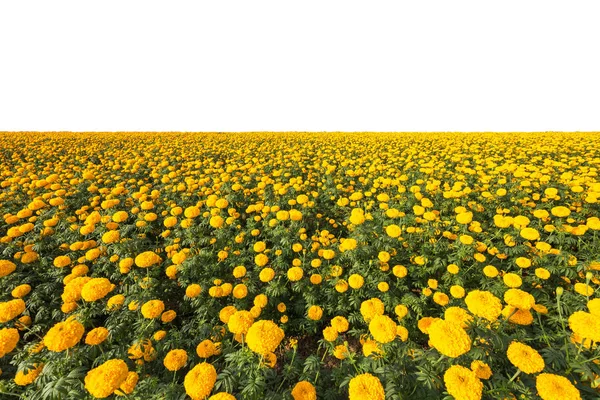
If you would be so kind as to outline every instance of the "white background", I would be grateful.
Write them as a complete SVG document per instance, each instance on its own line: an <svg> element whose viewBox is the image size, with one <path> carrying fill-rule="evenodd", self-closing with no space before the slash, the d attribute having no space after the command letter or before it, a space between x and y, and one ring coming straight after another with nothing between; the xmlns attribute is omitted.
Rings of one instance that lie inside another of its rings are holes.
<svg viewBox="0 0 600 400"><path fill-rule="evenodd" d="M493 131L600 130L600 2L596 0L410 1L245 0L183 1L0 0L0 130L148 131L338 131Z"/></svg>

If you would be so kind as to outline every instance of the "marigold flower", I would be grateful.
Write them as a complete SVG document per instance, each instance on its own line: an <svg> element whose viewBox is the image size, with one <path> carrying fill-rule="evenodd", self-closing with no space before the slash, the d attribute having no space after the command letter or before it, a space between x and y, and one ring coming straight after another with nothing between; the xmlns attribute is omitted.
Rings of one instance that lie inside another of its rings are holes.
<svg viewBox="0 0 600 400"><path fill-rule="evenodd" d="M488 364L482 361L478 360L473 360L470 366L470 367L473 372L475 372L476 376L480 379L484 379L485 380L489 379L492 375L492 373L491 369Z"/></svg>
<svg viewBox="0 0 600 400"><path fill-rule="evenodd" d="M544 400L581 400L581 395L578 389L566 378L562 376L546 373L541 373L536 378L536 386L539 396Z"/></svg>
<svg viewBox="0 0 600 400"><path fill-rule="evenodd" d="M287 272L287 276L290 281L295 282L300 280L303 276L303 272L302 268L298 267L291 267Z"/></svg>
<svg viewBox="0 0 600 400"><path fill-rule="evenodd" d="M495 322L502 311L502 305L500 299L499 299L491 293L486 291L473 290L466 295L465 302L469 311L473 314L479 317L484 318L491 322Z"/></svg>
<svg viewBox="0 0 600 400"><path fill-rule="evenodd" d="M378 378L368 373L364 373L356 376L349 381L349 400L363 400L367 399L372 400L385 400L385 392L383 386Z"/></svg>
<svg viewBox="0 0 600 400"><path fill-rule="evenodd" d="M321 307L317 305L312 305L314 306L309 307L307 314L309 319L316 321L321 319L323 314L323 311Z"/></svg>
<svg viewBox="0 0 600 400"><path fill-rule="evenodd" d="M162 300L150 300L142 305L141 310L142 314L144 318L151 319L156 318L160 316L164 310L165 306Z"/></svg>
<svg viewBox="0 0 600 400"><path fill-rule="evenodd" d="M44 363L34 364L34 368L27 371L19 370L16 374L14 380L15 384L21 386L25 386L30 384L34 382L41 373L44 367Z"/></svg>
<svg viewBox="0 0 600 400"><path fill-rule="evenodd" d="M388 343L393 341L396 337L396 331L397 327L395 323L392 319L385 315L375 315L371 320L369 324L369 331L375 340L380 343Z"/></svg>
<svg viewBox="0 0 600 400"><path fill-rule="evenodd" d="M294 387L291 392L291 394L294 400L316 400L317 396L315 387L308 381L299 381Z"/></svg>
<svg viewBox="0 0 600 400"><path fill-rule="evenodd" d="M444 374L444 383L449 394L458 400L481 400L483 389L483 384L473 371L460 365L452 365Z"/></svg>
<svg viewBox="0 0 600 400"><path fill-rule="evenodd" d="M56 324L45 334L43 341L48 350L56 352L60 352L75 346L82 339L85 330L82 324L73 318L71 317L65 321Z"/></svg>
<svg viewBox="0 0 600 400"><path fill-rule="evenodd" d="M204 400L212 391L217 378L217 373L213 365L204 362L197 365L187 373L184 379L184 387L187 394L194 400Z"/></svg>
<svg viewBox="0 0 600 400"><path fill-rule="evenodd" d="M89 345L98 345L105 341L109 335L109 331L104 327L98 327L94 329L93 329L87 334L85 339L85 343Z"/></svg>
<svg viewBox="0 0 600 400"><path fill-rule="evenodd" d="M433 323L432 323L428 330L430 344L438 350L442 354L454 358L466 353L471 349L471 339L464 329L459 324L449 321L439 320Z"/></svg>
<svg viewBox="0 0 600 400"><path fill-rule="evenodd" d="M4 277L7 276L16 270L16 264L8 260L0 260L0 277Z"/></svg>
<svg viewBox="0 0 600 400"><path fill-rule="evenodd" d="M208 400L236 400L236 398L232 395L228 393L224 392L220 392L209 397Z"/></svg>
<svg viewBox="0 0 600 400"><path fill-rule="evenodd" d="M582 311L576 311L569 317L568 322L569 326L574 333L585 339L589 339L595 342L600 342L600 316Z"/></svg>
<svg viewBox="0 0 600 400"><path fill-rule="evenodd" d="M13 328L2 328L0 331L0 358L14 350L20 338L20 336L17 329Z"/></svg>
<svg viewBox="0 0 600 400"><path fill-rule="evenodd" d="M532 374L540 372L544 369L545 365L544 361L540 354L533 348L525 344L514 341L508 346L507 352L507 356L510 362L516 367L525 373Z"/></svg>
<svg viewBox="0 0 600 400"><path fill-rule="evenodd" d="M360 311L363 317L366 322L370 322L373 317L377 315L383 315L384 311L384 305L382 301L377 298L372 298L362 302L360 307Z"/></svg>
<svg viewBox="0 0 600 400"><path fill-rule="evenodd" d="M134 371L129 371L125 380L119 387L119 389L115 391L115 394L120 395L132 394L139 379L138 373Z"/></svg>
<svg viewBox="0 0 600 400"><path fill-rule="evenodd" d="M528 310L532 308L535 303L535 298L530 294L519 289L512 288L506 291L504 295L504 301L509 305L518 308L522 310Z"/></svg>
<svg viewBox="0 0 600 400"><path fill-rule="evenodd" d="M233 313L228 320L227 324L230 331L235 334L247 334L248 330L252 325L254 321L254 318L250 311L240 310Z"/></svg>
<svg viewBox="0 0 600 400"><path fill-rule="evenodd" d="M147 251L140 254L135 257L135 265L141 268L147 268L159 263L162 262L162 258L152 251Z"/></svg>
<svg viewBox="0 0 600 400"><path fill-rule="evenodd" d="M106 398L115 392L128 377L129 371L127 365L123 360L117 359L112 359L105 362L96 368L93 369L88 372L84 380L86 389L90 394L96 398Z"/></svg>
<svg viewBox="0 0 600 400"><path fill-rule="evenodd" d="M349 328L349 323L347 319L345 317L341 316L335 316L331 321L331 325L338 333L342 333L347 331Z"/></svg>
<svg viewBox="0 0 600 400"><path fill-rule="evenodd" d="M25 302L21 299L15 299L4 302L0 302L0 323L5 323L12 320L25 311Z"/></svg>
<svg viewBox="0 0 600 400"><path fill-rule="evenodd" d="M81 292L81 296L84 300L89 302L98 300L103 298L114 289L115 285L114 285L106 278L93 278L86 282L83 286Z"/></svg>
<svg viewBox="0 0 600 400"><path fill-rule="evenodd" d="M264 355L275 351L275 350L285 336L284 331L273 322L269 320L261 320L254 323L248 330L246 338L249 348L256 353Z"/></svg>
<svg viewBox="0 0 600 400"><path fill-rule="evenodd" d="M164 366L170 371L176 371L182 368L186 364L188 357L187 352L182 349L176 349L168 352L163 361Z"/></svg>

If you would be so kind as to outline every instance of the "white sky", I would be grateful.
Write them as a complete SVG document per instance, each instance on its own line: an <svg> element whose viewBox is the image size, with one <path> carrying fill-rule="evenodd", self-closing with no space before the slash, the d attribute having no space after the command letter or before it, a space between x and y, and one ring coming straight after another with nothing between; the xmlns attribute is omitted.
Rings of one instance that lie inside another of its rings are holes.
<svg viewBox="0 0 600 400"><path fill-rule="evenodd" d="M377 1L327 0L161 1L143 0L61 1L1 0L0 5L0 130L33 130L274 131L423 131L600 130L600 1L509 0Z"/></svg>

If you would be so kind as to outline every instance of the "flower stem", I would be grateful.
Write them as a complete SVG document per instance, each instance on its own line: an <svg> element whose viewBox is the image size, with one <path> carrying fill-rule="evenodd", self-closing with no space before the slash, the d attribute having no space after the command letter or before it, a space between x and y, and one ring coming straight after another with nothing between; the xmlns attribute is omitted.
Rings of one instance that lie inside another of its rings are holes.
<svg viewBox="0 0 600 400"><path fill-rule="evenodd" d="M521 371L519 368L517 371L511 378L508 382L509 383L510 383L516 379L521 372Z"/></svg>

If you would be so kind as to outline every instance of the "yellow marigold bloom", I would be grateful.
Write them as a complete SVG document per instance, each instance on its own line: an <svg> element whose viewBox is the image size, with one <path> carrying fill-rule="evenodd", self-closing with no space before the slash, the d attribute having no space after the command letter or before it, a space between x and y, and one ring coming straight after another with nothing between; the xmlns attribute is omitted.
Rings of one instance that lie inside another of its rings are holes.
<svg viewBox="0 0 600 400"><path fill-rule="evenodd" d="M303 272L302 268L298 267L291 267L287 272L287 276L290 281L295 282L300 280L303 276Z"/></svg>
<svg viewBox="0 0 600 400"><path fill-rule="evenodd" d="M134 371L129 371L127 377L119 387L119 389L115 391L115 394L120 395L132 394L139 379L138 373Z"/></svg>
<svg viewBox="0 0 600 400"><path fill-rule="evenodd" d="M10 301L0 303L0 323L5 323L12 320L25 311L25 302L21 299L8 300Z"/></svg>
<svg viewBox="0 0 600 400"><path fill-rule="evenodd" d="M85 343L89 345L98 345L105 341L109 335L109 331L104 327L98 327L93 329L87 334L85 339Z"/></svg>
<svg viewBox="0 0 600 400"><path fill-rule="evenodd" d="M68 257L70 256L58 256L54 259L53 264L54 266L58 268L62 268L67 266L71 264L71 259Z"/></svg>
<svg viewBox="0 0 600 400"><path fill-rule="evenodd" d="M264 267L269 261L269 260L268 256L262 253L255 255L255 264L260 267Z"/></svg>
<svg viewBox="0 0 600 400"><path fill-rule="evenodd" d="M93 278L87 277L76 277L68 282L63 291L61 298L65 303L70 302L75 302L80 300L82 295L82 291L85 284L89 282Z"/></svg>
<svg viewBox="0 0 600 400"><path fill-rule="evenodd" d="M372 340L366 340L362 345L362 349L363 355L368 358L371 354L375 357L382 353L381 348L380 350L378 342Z"/></svg>
<svg viewBox="0 0 600 400"><path fill-rule="evenodd" d="M170 310L163 312L161 315L161 320L163 323L167 323L171 322L176 318L177 314L174 310Z"/></svg>
<svg viewBox="0 0 600 400"><path fill-rule="evenodd" d="M326 341L331 342L335 341L338 337L338 333L336 329L330 326L327 326L323 331L323 336Z"/></svg>
<svg viewBox="0 0 600 400"><path fill-rule="evenodd" d="M594 291L594 289L590 286L584 283L576 283L574 286L574 290L578 293L584 296L589 296L593 295Z"/></svg>
<svg viewBox="0 0 600 400"><path fill-rule="evenodd" d="M163 302L160 300L150 300L142 305L141 311L144 318L151 319L159 317L163 312L165 307Z"/></svg>
<svg viewBox="0 0 600 400"><path fill-rule="evenodd" d="M458 400L481 400L483 389L483 384L473 371L465 367L458 365L452 365L444 374L444 383L449 394Z"/></svg>
<svg viewBox="0 0 600 400"><path fill-rule="evenodd" d="M548 373L541 373L536 378L536 386L539 396L544 400L581 400L581 395L578 389L565 377Z"/></svg>
<svg viewBox="0 0 600 400"><path fill-rule="evenodd" d="M530 294L519 289L514 289L514 288L506 291L504 295L504 301L509 305L517 308L523 310L528 310L532 308L535 303L535 298Z"/></svg>
<svg viewBox="0 0 600 400"><path fill-rule="evenodd" d="M210 226L216 229L221 228L223 225L225 221L224 220L220 215L215 215L211 217L209 221Z"/></svg>
<svg viewBox="0 0 600 400"><path fill-rule="evenodd" d="M435 303L441 306L444 306L448 304L449 302L449 297L444 293L440 292L436 292L433 296L433 299Z"/></svg>
<svg viewBox="0 0 600 400"><path fill-rule="evenodd" d="M246 337L249 348L256 353L264 355L275 351L275 350L285 336L284 331L273 322L269 320L262 320L254 323L249 329Z"/></svg>
<svg viewBox="0 0 600 400"><path fill-rule="evenodd" d="M419 320L417 325L420 331L426 334L428 334L430 328L433 323L438 321L441 318L429 317L423 317Z"/></svg>
<svg viewBox="0 0 600 400"><path fill-rule="evenodd" d="M394 224L387 226L385 229L387 235L393 238L395 238L399 237L401 233L401 228L397 225Z"/></svg>
<svg viewBox="0 0 600 400"><path fill-rule="evenodd" d="M11 295L16 298L22 298L24 297L31 292L31 286L28 284L23 284L16 287L12 290Z"/></svg>
<svg viewBox="0 0 600 400"><path fill-rule="evenodd" d="M13 328L2 328L0 331L0 358L4 357L7 354L14 350L20 338L20 336L17 329Z"/></svg>
<svg viewBox="0 0 600 400"><path fill-rule="evenodd" d="M364 373L356 376L349 381L349 400L385 400L385 392L383 386L378 378L368 373Z"/></svg>
<svg viewBox="0 0 600 400"><path fill-rule="evenodd" d="M96 398L106 398L115 392L127 379L129 372L127 365L123 360L117 359L112 359L105 362L96 368L93 369L88 372L84 380L86 389L90 394Z"/></svg>
<svg viewBox="0 0 600 400"><path fill-rule="evenodd" d="M197 365L186 374L183 383L186 393L194 400L204 400L212 391L216 381L217 381L217 372L214 367L210 364L204 362Z"/></svg>
<svg viewBox="0 0 600 400"><path fill-rule="evenodd" d="M317 305L312 305L314 306L309 307L307 314L309 319L316 321L321 319L323 314L323 311L321 307Z"/></svg>
<svg viewBox="0 0 600 400"><path fill-rule="evenodd" d="M275 270L269 267L266 267L261 270L259 274L259 278L261 281L266 283L271 281L275 276ZM244 295L241 297L237 297L234 288L234 297L238 298L242 298L246 296ZM246 289L246 293L247 295L247 291Z"/></svg>
<svg viewBox="0 0 600 400"><path fill-rule="evenodd" d="M344 345L339 345L334 348L333 353L334 357L340 360L344 360L348 355L349 352L347 347Z"/></svg>
<svg viewBox="0 0 600 400"><path fill-rule="evenodd" d="M596 298L588 301L587 306L589 310L590 313L597 316L600 316L600 298Z"/></svg>
<svg viewBox="0 0 600 400"><path fill-rule="evenodd" d="M494 277L498 276L499 272L496 267L495 267L491 265L487 265L487 266L483 268L483 271L484 275L490 278L494 278Z"/></svg>
<svg viewBox="0 0 600 400"><path fill-rule="evenodd" d="M379 261L383 262L387 262L389 261L391 257L389 253L386 251L381 251L380 253L379 251L378 257Z"/></svg>
<svg viewBox="0 0 600 400"><path fill-rule="evenodd" d="M401 304L398 304L394 309L394 311L398 318L398 320L402 320L408 313L408 309L405 305Z"/></svg>
<svg viewBox="0 0 600 400"><path fill-rule="evenodd" d="M557 217L565 217L569 216L571 212L567 207L561 206L556 206L551 209L551 214Z"/></svg>
<svg viewBox="0 0 600 400"><path fill-rule="evenodd" d="M4 277L7 276L16 270L16 264L8 260L0 260L0 277Z"/></svg>
<svg viewBox="0 0 600 400"><path fill-rule="evenodd" d="M396 336L396 331L397 327L395 323L392 319L385 315L375 315L371 320L369 324L369 331L374 339L380 343L388 343L394 340Z"/></svg>
<svg viewBox="0 0 600 400"><path fill-rule="evenodd" d="M254 321L254 316L248 311L243 310L239 311L236 311L228 320L227 324L230 332L237 334L247 334L248 330L252 325Z"/></svg>
<svg viewBox="0 0 600 400"><path fill-rule="evenodd" d="M531 260L525 257L518 257L515 261L516 264L521 268L528 268L532 265Z"/></svg>
<svg viewBox="0 0 600 400"><path fill-rule="evenodd" d="M345 317L341 316L335 316L331 321L331 325L338 333L342 333L347 331L349 328L349 323L347 319Z"/></svg>
<svg viewBox="0 0 600 400"><path fill-rule="evenodd" d="M545 365L544 361L540 354L533 348L525 344L514 341L508 346L507 352L507 356L510 362L516 367L525 373L532 374L540 372L544 369Z"/></svg>
<svg viewBox="0 0 600 400"><path fill-rule="evenodd" d="M156 332L155 333L153 336L154 340L158 342L159 341L160 341L166 337L167 332L163 330L160 330Z"/></svg>
<svg viewBox="0 0 600 400"><path fill-rule="evenodd" d="M460 269L457 264L449 264L447 267L447 271L451 274L458 274Z"/></svg>
<svg viewBox="0 0 600 400"><path fill-rule="evenodd" d="M533 316L529 310L522 310L512 306L508 305L502 310L502 315L506 318L511 322L520 325L529 325L533 323Z"/></svg>
<svg viewBox="0 0 600 400"><path fill-rule="evenodd" d="M190 284L186 289L186 296L190 298L194 298L200 295L201 291L201 286L197 284Z"/></svg>
<svg viewBox="0 0 600 400"><path fill-rule="evenodd" d="M449 307L444 314L444 318L446 321L453 322L459 325L463 328L467 328L469 324L474 318L464 309L459 307Z"/></svg>
<svg viewBox="0 0 600 400"><path fill-rule="evenodd" d="M15 376L14 380L15 384L21 386L25 386L30 384L34 382L41 373L44 367L43 363L39 364L34 364L34 368L26 372L19 370Z"/></svg>
<svg viewBox="0 0 600 400"><path fill-rule="evenodd" d="M453 285L450 289L450 294L455 298L463 298L465 295L465 289L461 286L457 285Z"/></svg>
<svg viewBox="0 0 600 400"><path fill-rule="evenodd" d="M126 221L128 218L128 213L124 211L116 211L112 216L112 220L115 222L120 223Z"/></svg>
<svg viewBox="0 0 600 400"><path fill-rule="evenodd" d="M120 240L120 235L119 231L114 230L110 230L103 234L101 239L104 243L108 244L116 242Z"/></svg>
<svg viewBox="0 0 600 400"><path fill-rule="evenodd" d="M206 339L199 343L196 349L196 352L200 358L208 358L214 355L218 354L218 349L214 342L208 339Z"/></svg>
<svg viewBox="0 0 600 400"><path fill-rule="evenodd" d="M361 303L360 311L363 317L366 322L370 322L376 315L383 315L384 311L384 305L382 301L377 298L372 298Z"/></svg>
<svg viewBox="0 0 600 400"><path fill-rule="evenodd" d="M307 381L299 381L294 387L291 392L291 394L294 400L317 400L317 395L315 387L311 383Z"/></svg>
<svg viewBox="0 0 600 400"><path fill-rule="evenodd" d="M147 251L140 254L135 257L135 265L141 268L147 268L156 264L162 262L162 258L152 251Z"/></svg>
<svg viewBox="0 0 600 400"><path fill-rule="evenodd" d="M263 252L266 248L266 246L265 242L261 241L257 241L253 246L253 250L258 253L259 253Z"/></svg>
<svg viewBox="0 0 600 400"><path fill-rule="evenodd" d="M108 279L104 278L94 278L85 283L86 284L82 287L81 296L84 300L89 302L98 300L103 298L114 289L115 285L112 284Z"/></svg>
<svg viewBox="0 0 600 400"><path fill-rule="evenodd" d="M522 278L518 275L514 273L508 273L503 276L503 281L505 285L511 288L516 288L521 286L522 284Z"/></svg>
<svg viewBox="0 0 600 400"><path fill-rule="evenodd" d="M168 352L163 361L164 366L170 371L177 371L185 366L186 362L187 362L188 356L186 351L182 349L175 349Z"/></svg>
<svg viewBox="0 0 600 400"><path fill-rule="evenodd" d="M550 274L551 275L549 271L543 268L538 268L535 270L535 274L538 278L546 280L550 278Z"/></svg>
<svg viewBox="0 0 600 400"><path fill-rule="evenodd" d="M75 346L82 339L85 330L82 324L71 317L65 321L55 324L46 334L43 339L44 345L51 351L56 352L60 352Z"/></svg>
<svg viewBox="0 0 600 400"><path fill-rule="evenodd" d="M540 234L537 230L533 228L527 227L520 230L520 236L527 240L534 241L539 239L540 238Z"/></svg>
<svg viewBox="0 0 600 400"><path fill-rule="evenodd" d="M208 400L236 400L236 398L232 395L228 393L224 392L220 392L216 394L209 397Z"/></svg>
<svg viewBox="0 0 600 400"><path fill-rule="evenodd" d="M464 225L468 224L472 222L473 214L472 212L463 212L456 215L456 219L458 223Z"/></svg>
<svg viewBox="0 0 600 400"><path fill-rule="evenodd" d="M473 360L470 366L471 370L475 373L478 378L481 379L487 380L488 379L492 376L492 372L490 367L489 366L489 365L482 361L478 360Z"/></svg>
<svg viewBox="0 0 600 400"><path fill-rule="evenodd" d="M430 344L438 350L442 354L454 358L466 353L471 349L471 339L464 329L459 324L449 321L439 320L433 323L432 323L428 330Z"/></svg>
<svg viewBox="0 0 600 400"><path fill-rule="evenodd" d="M125 296L121 294L117 294L109 298L107 302L107 310L115 310L119 308L122 306L125 300Z"/></svg>
<svg viewBox="0 0 600 400"><path fill-rule="evenodd" d="M229 320L229 318L238 310L233 306L225 306L219 313L219 318L223 323L227 324Z"/></svg>
<svg viewBox="0 0 600 400"><path fill-rule="evenodd" d="M475 290L468 293L465 299L465 302L469 310L472 314L482 318L484 318L491 322L496 321L502 311L502 305L500 300L490 292Z"/></svg>
<svg viewBox="0 0 600 400"><path fill-rule="evenodd" d="M354 289L360 289L364 284L364 279L361 275L357 274L352 274L348 279L348 283L351 288Z"/></svg>
<svg viewBox="0 0 600 400"><path fill-rule="evenodd" d="M569 326L574 333L585 339L589 339L595 342L600 342L600 316L582 311L576 311L568 319Z"/></svg>

